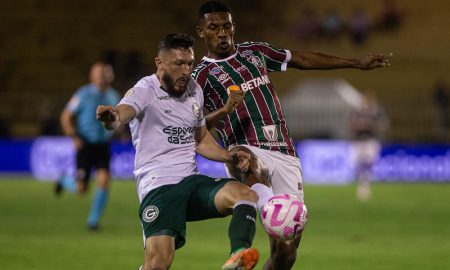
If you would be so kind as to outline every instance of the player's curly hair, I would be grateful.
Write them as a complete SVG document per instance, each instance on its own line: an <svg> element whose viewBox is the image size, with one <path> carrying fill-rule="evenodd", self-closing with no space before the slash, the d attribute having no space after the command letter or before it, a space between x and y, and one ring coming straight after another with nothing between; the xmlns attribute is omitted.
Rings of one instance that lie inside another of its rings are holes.
<svg viewBox="0 0 450 270"><path fill-rule="evenodd" d="M217 12L226 12L231 13L231 11L229 7L224 3L220 1L209 1L205 3L199 8L198 17L200 19L204 18L204 15L208 13Z"/></svg>
<svg viewBox="0 0 450 270"><path fill-rule="evenodd" d="M167 51L167 50L180 48L187 49L193 47L194 43L194 38L191 36L186 34L176 33L172 33L167 35L159 42L158 47L158 54L162 51Z"/></svg>

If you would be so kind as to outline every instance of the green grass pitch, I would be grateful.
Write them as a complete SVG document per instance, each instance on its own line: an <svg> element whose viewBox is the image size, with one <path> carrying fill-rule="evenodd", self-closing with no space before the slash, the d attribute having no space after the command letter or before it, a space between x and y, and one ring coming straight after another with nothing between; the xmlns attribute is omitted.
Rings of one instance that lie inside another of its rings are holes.
<svg viewBox="0 0 450 270"><path fill-rule="evenodd" d="M306 200L310 215L309 223L305 232L294 269L315 270L381 269L385 270L416 269L450 269L450 184L374 184L374 198L365 204L355 200L355 186L305 186ZM66 193L60 198L54 198L52 191L54 185L25 179L4 179L0 180L0 269L67 270L88 270L125 269L136 270L143 260L141 230L137 215L138 205L134 181L113 181L111 199L103 219L101 231L94 233L86 231L85 224L90 202L90 195L85 198ZM180 270L219 269L228 256L227 218L188 224L187 245L177 252L171 269ZM260 251L264 260L268 254L267 239L259 224L254 244ZM261 270L262 260L255 268Z"/></svg>

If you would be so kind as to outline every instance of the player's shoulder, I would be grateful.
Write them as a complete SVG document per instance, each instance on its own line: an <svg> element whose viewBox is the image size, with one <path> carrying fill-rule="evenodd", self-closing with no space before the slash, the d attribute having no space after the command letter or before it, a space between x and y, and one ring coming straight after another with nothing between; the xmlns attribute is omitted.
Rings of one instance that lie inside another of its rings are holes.
<svg viewBox="0 0 450 270"><path fill-rule="evenodd" d="M125 93L124 98L133 99L145 99L154 97L155 93L154 89L159 87L160 85L158 80L154 74L150 76L146 76L142 78L131 88Z"/></svg>
<svg viewBox="0 0 450 270"><path fill-rule="evenodd" d="M191 74L191 77L195 79L197 79L200 75L206 73L208 69L208 67L210 63L206 62L207 61L202 60L193 70Z"/></svg>
<svg viewBox="0 0 450 270"><path fill-rule="evenodd" d="M133 88L151 88L156 86L155 75L150 75L152 76L146 76L142 78L135 84Z"/></svg>
<svg viewBox="0 0 450 270"><path fill-rule="evenodd" d="M272 45L266 42L260 41L245 41L247 42L238 43L236 47L238 51L244 50L248 50L255 49L262 47L272 47Z"/></svg>

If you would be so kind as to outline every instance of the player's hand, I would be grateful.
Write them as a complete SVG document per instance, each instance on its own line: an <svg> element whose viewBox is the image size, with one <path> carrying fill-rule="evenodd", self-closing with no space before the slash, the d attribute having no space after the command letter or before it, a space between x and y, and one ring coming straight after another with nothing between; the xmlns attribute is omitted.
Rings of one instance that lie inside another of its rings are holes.
<svg viewBox="0 0 450 270"><path fill-rule="evenodd" d="M112 106L105 106L101 105L97 107L96 112L96 119L99 121L106 123L110 123L115 122L118 118L117 110Z"/></svg>
<svg viewBox="0 0 450 270"><path fill-rule="evenodd" d="M251 158L250 154L244 151L240 150L235 150L231 149L230 152L232 160L232 164L240 169L244 173L248 171L250 166L250 158Z"/></svg>
<svg viewBox="0 0 450 270"><path fill-rule="evenodd" d="M245 95L245 92L239 89L240 90L231 90L229 91L229 95L226 103L223 108L224 110L227 114L233 111L242 101Z"/></svg>
<svg viewBox="0 0 450 270"><path fill-rule="evenodd" d="M393 55L393 53L389 53L388 55L381 54L377 54L369 53L369 54L358 60L357 66L359 69L366 70L370 70L375 68L384 67L389 67L390 65L390 60Z"/></svg>

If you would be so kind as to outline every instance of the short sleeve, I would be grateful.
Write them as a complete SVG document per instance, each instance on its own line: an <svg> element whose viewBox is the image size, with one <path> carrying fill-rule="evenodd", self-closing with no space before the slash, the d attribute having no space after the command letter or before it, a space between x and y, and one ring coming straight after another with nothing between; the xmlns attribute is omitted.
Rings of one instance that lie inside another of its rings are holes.
<svg viewBox="0 0 450 270"><path fill-rule="evenodd" d="M256 42L254 43L250 43L249 47L250 46L252 50L260 52L264 58L266 65L268 71L286 71L288 62L291 60L291 54L290 50L277 48L270 44L262 42Z"/></svg>
<svg viewBox="0 0 450 270"><path fill-rule="evenodd" d="M126 93L119 103L119 105L123 104L128 105L134 108L137 114L139 114L144 111L145 107L151 104L152 100L150 93L153 93L147 88L137 87L135 86L127 91Z"/></svg>
<svg viewBox="0 0 450 270"><path fill-rule="evenodd" d="M75 114L76 113L80 110L80 107L82 96L80 93L80 91L79 91L73 95L67 104L65 108L70 112Z"/></svg>

